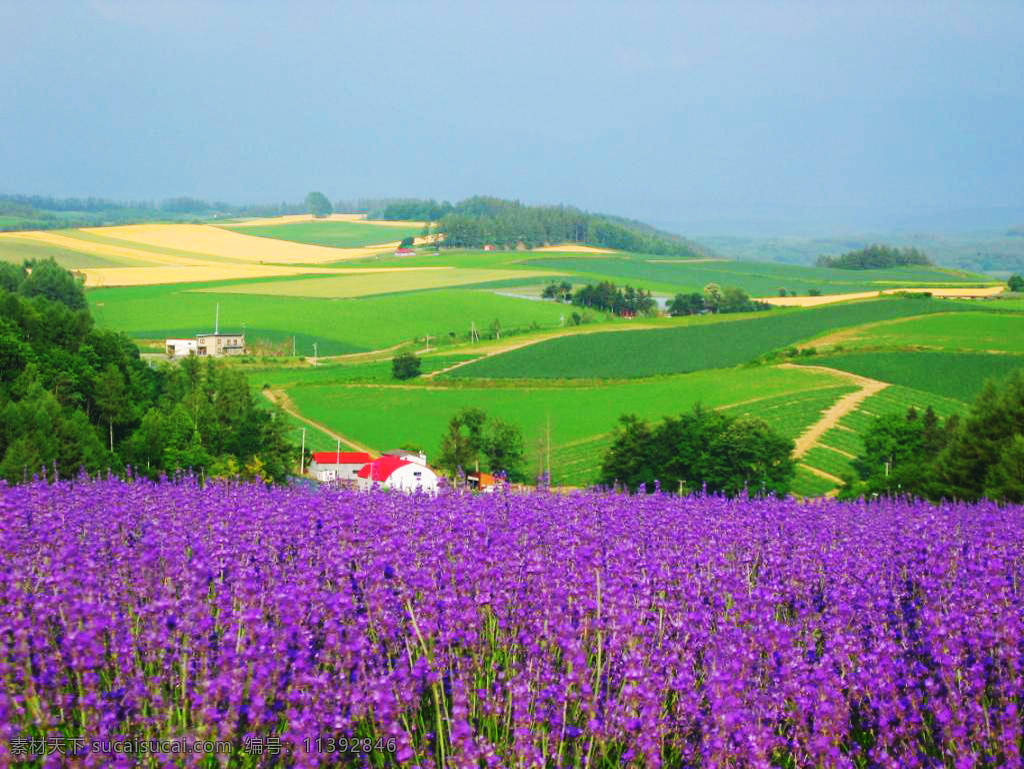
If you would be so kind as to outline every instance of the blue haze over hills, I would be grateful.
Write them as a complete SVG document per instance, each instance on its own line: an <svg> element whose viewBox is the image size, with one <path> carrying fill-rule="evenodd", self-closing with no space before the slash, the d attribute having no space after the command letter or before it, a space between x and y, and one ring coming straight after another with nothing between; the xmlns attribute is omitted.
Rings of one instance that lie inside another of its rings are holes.
<svg viewBox="0 0 1024 769"><path fill-rule="evenodd" d="M245 203L301 199L312 188L332 197L423 196L456 200L479 192L536 203L561 203L642 219L688 235L822 235L854 232L1003 230L1024 224L1024 4L1019 2L541 3L305 3L292 8L244 3L0 3L0 22L14 43L0 48L0 192L155 200L181 195Z"/></svg>

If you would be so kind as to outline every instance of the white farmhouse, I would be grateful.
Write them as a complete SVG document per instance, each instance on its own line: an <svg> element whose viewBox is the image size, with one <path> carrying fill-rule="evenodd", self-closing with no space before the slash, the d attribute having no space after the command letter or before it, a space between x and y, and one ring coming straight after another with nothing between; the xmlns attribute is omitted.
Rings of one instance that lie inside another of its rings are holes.
<svg viewBox="0 0 1024 769"><path fill-rule="evenodd" d="M438 476L426 465L389 455L386 455L365 465L358 473L358 487L364 491L377 486L409 492L419 489L432 493L436 492L438 487Z"/></svg>
<svg viewBox="0 0 1024 769"><path fill-rule="evenodd" d="M323 451L313 453L312 460L307 468L307 473L320 482L342 482L355 483L359 472L363 467L372 461L370 455L365 452L338 452Z"/></svg>

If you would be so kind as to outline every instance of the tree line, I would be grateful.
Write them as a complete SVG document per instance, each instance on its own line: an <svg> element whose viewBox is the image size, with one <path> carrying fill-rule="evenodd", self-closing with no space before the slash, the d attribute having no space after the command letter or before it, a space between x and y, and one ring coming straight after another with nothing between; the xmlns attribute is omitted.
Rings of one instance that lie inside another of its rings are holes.
<svg viewBox="0 0 1024 769"><path fill-rule="evenodd" d="M141 359L138 348L123 334L95 328L80 282L50 259L18 266L0 263L0 476L13 484L44 469L67 479L83 470L91 474L127 471L154 478L190 468L204 475L251 477L278 482L285 481L299 453L286 437L287 423L278 411L259 407L242 372L211 360L186 359L180 366L149 366Z"/></svg>
<svg viewBox="0 0 1024 769"><path fill-rule="evenodd" d="M381 218L427 220L437 222L437 232L444 234L444 246L454 248L479 248L489 244L508 249L521 247L530 248L559 243L577 243L626 251L675 256L700 256L706 253L700 246L680 236L658 230L643 223L618 217L589 213L570 206L533 206L493 197L475 196L453 205L447 202L407 200L395 202L380 212Z"/></svg>
<svg viewBox="0 0 1024 769"><path fill-rule="evenodd" d="M147 200L119 201L96 197L80 198L61 198L33 195L0 195L0 215L19 218L24 222L5 224L0 230L45 229L124 224L172 219L189 221L233 217L269 217L304 213L308 210L307 201L236 205L218 201L209 201L187 196L170 198L160 201Z"/></svg>
<svg viewBox="0 0 1024 769"><path fill-rule="evenodd" d="M848 252L837 257L825 255L819 256L816 262L816 266L841 269L856 270L880 269L912 265L932 265L931 260L922 252L913 247L905 248L898 248L881 245L872 245L865 248Z"/></svg>

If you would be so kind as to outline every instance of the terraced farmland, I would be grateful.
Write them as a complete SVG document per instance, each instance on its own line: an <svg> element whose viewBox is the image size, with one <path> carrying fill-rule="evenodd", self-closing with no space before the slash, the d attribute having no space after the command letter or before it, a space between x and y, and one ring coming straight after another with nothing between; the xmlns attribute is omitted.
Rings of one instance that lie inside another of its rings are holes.
<svg viewBox="0 0 1024 769"><path fill-rule="evenodd" d="M773 311L715 323L692 323L673 328L623 333L596 333L559 338L520 349L457 369L446 376L488 378L605 378L640 377L729 367L749 362L767 353L834 329L887 319L941 312L960 312L973 310L972 305L954 300L892 298L849 303L804 310Z"/></svg>
<svg viewBox="0 0 1024 769"><path fill-rule="evenodd" d="M966 413L969 407L965 402L899 385L893 385L867 398L856 410L842 418L837 425L824 433L816 445L801 458L801 463L839 478L843 473L852 472L851 459L863 452L863 444L860 437L870 426L876 417L891 414L905 414L911 405L921 413L930 405L939 417L945 419L953 414ZM830 484L826 491L836 488L835 484L819 477L811 479L808 472L800 473L792 491L803 496L812 496L822 493L814 490L821 488L826 482Z"/></svg>
<svg viewBox="0 0 1024 769"><path fill-rule="evenodd" d="M753 411L752 400L765 397L767 405L781 410L783 403L799 402L788 410L789 431L800 431L793 414L801 411L813 423L824 400L847 389L846 383L827 373L765 366L757 369L701 372L684 376L664 377L644 381L520 387L480 386L411 386L299 385L287 391L301 413L365 444L383 449L411 441L426 448L428 456L436 456L448 420L461 408L473 405L522 427L531 470L546 458L549 425L552 474L556 482L577 485L594 480L607 439L621 414L632 413L654 420L683 412L698 401L712 407L731 406ZM804 393L824 389L830 392L803 399Z"/></svg>

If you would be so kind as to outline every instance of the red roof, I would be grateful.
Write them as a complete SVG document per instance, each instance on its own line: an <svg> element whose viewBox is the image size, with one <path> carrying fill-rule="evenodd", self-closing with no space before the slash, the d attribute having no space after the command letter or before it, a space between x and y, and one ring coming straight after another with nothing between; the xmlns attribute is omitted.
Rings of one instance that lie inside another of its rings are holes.
<svg viewBox="0 0 1024 769"><path fill-rule="evenodd" d="M402 256L407 255L415 255L415 250L408 248L400 248L395 250L394 254Z"/></svg>
<svg viewBox="0 0 1024 769"><path fill-rule="evenodd" d="M384 482L399 468L413 463L395 456L384 456L367 464L358 472L358 477L376 482Z"/></svg>
<svg viewBox="0 0 1024 769"><path fill-rule="evenodd" d="M313 453L313 460L319 464L323 465L336 464L365 464L371 462L371 458L369 454L365 452L338 452L322 451Z"/></svg>

